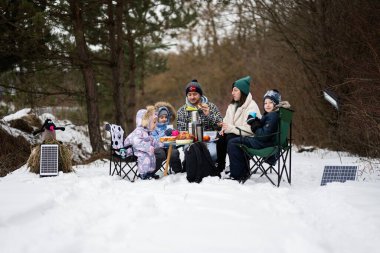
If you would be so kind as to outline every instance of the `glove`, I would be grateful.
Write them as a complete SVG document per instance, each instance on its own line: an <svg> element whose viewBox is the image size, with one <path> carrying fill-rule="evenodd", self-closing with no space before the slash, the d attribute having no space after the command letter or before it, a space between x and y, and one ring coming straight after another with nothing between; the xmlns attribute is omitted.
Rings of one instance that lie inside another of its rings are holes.
<svg viewBox="0 0 380 253"><path fill-rule="evenodd" d="M253 115L248 115L248 117L246 121L250 126L256 119L259 119L256 117L251 116Z"/></svg>
<svg viewBox="0 0 380 253"><path fill-rule="evenodd" d="M251 129L253 133L255 133L257 129L262 127L261 124L261 120L257 118L255 118L250 125L251 125Z"/></svg>
<svg viewBox="0 0 380 253"><path fill-rule="evenodd" d="M172 132L172 136L178 136L180 132L177 130L173 130Z"/></svg>
<svg viewBox="0 0 380 253"><path fill-rule="evenodd" d="M165 136L172 136L173 129L169 128L167 129L166 129L164 133L165 133Z"/></svg>

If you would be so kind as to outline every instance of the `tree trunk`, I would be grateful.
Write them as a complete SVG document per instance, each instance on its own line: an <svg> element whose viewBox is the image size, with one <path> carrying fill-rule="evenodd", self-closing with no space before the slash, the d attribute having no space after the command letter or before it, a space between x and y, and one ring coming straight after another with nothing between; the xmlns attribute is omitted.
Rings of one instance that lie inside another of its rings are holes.
<svg viewBox="0 0 380 253"><path fill-rule="evenodd" d="M110 61L111 63L112 76L113 88L113 95L115 111L115 118L116 124L121 125L126 131L127 127L126 116L124 108L125 108L124 77L124 61L123 36L123 15L124 7L123 0L118 0L116 6L116 11L114 16L114 11L113 5L111 0L108 0L108 14L109 20L108 24L109 32L110 53L111 57Z"/></svg>
<svg viewBox="0 0 380 253"><path fill-rule="evenodd" d="M132 28L127 17L126 27L127 33L126 40L127 38L128 52L128 78L127 109L127 131L129 132L133 130L135 126L135 123L136 105L137 98L136 97L137 94L136 89L136 84L135 80L136 72L135 46L134 39L132 32ZM132 4L129 0L128 4L130 5Z"/></svg>
<svg viewBox="0 0 380 253"><path fill-rule="evenodd" d="M94 73L88 51L84 34L84 27L82 13L82 9L80 5L80 1L70 0L69 2L70 6L71 14L73 25L73 31L75 39L76 45L77 62L82 72L85 84L86 97L87 113L89 133L91 145L94 153L97 153L104 150L99 125L99 112L97 104L97 93L96 89Z"/></svg>
<svg viewBox="0 0 380 253"><path fill-rule="evenodd" d="M214 8L211 7L211 2L207 2L207 11L209 15L210 23L212 34L212 43L214 48L216 48L218 45L218 38L216 26L215 21L215 12Z"/></svg>
<svg viewBox="0 0 380 253"><path fill-rule="evenodd" d="M145 93L145 56L146 58L145 50L145 46L143 38L141 38L140 43L141 51L140 53L141 61L139 65L140 65L140 74L139 78L140 82L140 86L139 87L141 96L144 97Z"/></svg>
<svg viewBox="0 0 380 253"><path fill-rule="evenodd" d="M130 30L128 30L127 33L127 41L129 49L129 54L128 73L129 71L128 78L129 78L128 83L127 107L127 115L129 116L127 120L127 127L128 131L130 131L134 128L135 124L134 121L136 110L136 87L135 78L136 72L135 55L134 40Z"/></svg>

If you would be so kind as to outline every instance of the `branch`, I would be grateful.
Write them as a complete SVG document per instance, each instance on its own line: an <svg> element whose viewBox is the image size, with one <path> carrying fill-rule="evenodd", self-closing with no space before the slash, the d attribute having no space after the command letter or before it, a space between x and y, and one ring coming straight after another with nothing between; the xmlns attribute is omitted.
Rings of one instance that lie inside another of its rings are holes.
<svg viewBox="0 0 380 253"><path fill-rule="evenodd" d="M35 91L28 89L19 88L14 86L11 86L0 84L0 87L2 87L6 89L13 89L18 91L21 92L29 94L33 94L49 96L59 95L74 96L81 96L80 91L73 91L67 90L63 88L62 87L60 88L64 90L60 92L55 92L39 91Z"/></svg>

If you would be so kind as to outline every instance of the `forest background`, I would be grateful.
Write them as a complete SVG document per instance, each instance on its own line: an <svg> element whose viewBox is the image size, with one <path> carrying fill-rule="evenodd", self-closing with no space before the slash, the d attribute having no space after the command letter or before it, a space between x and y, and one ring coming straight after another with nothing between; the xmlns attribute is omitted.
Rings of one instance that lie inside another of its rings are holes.
<svg viewBox="0 0 380 253"><path fill-rule="evenodd" d="M130 0L72 0L66 1L26 0L0 1L0 117L20 108L54 106L60 110L55 112L59 118L68 118L77 124L88 124L90 141L94 152L101 152L104 147L99 126L105 121L120 124L129 132L133 129L135 113L138 109L162 100L170 102L177 108L184 104L186 83L195 78L201 83L206 96L219 107L223 115L231 99L230 93L232 83L239 78L248 75L253 77L251 91L256 102L261 106L263 93L268 89L277 88L282 94L283 99L289 101L295 111L293 126L294 143L351 152L365 157L380 157L380 110L379 106L380 84L380 0L272 0L179 1L165 0L150 1ZM338 110L323 98L323 90L334 93L338 99Z"/></svg>

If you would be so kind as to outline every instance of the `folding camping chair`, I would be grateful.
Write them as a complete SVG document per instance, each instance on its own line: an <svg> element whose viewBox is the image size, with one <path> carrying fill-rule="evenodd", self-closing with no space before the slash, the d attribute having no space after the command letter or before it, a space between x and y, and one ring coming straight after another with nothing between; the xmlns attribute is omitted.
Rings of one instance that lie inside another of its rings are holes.
<svg viewBox="0 0 380 253"><path fill-rule="evenodd" d="M279 187L284 173L289 184L291 184L291 151L292 147L291 143L292 131L292 119L294 111L286 108L279 108L279 122L278 131L272 135L276 135L276 140L273 146L260 149L256 149L250 148L243 144L239 144L246 156L246 160L249 170L249 174L246 179L241 183L243 183L259 171L261 172L260 177L264 176L275 186ZM265 161L272 156L276 156L277 160L277 166L273 166L269 164L265 165ZM274 175L274 181L268 174L268 172ZM252 159L253 165L249 166Z"/></svg>
<svg viewBox="0 0 380 253"><path fill-rule="evenodd" d="M123 178L123 179L127 178L131 182L135 181L138 175L138 169L137 164L138 166L137 158L134 154L134 151L132 145L124 146L124 131L121 126L112 124L106 124L105 129L110 132L111 136L110 159L109 175L113 175L115 174Z"/></svg>

